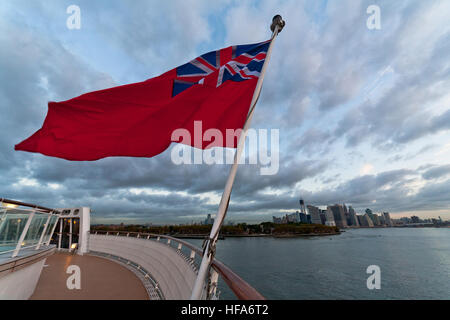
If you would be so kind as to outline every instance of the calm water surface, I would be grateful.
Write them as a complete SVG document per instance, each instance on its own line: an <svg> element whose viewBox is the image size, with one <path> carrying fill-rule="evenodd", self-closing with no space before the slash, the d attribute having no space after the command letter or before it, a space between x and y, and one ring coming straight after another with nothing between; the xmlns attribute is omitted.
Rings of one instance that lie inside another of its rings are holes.
<svg viewBox="0 0 450 320"><path fill-rule="evenodd" d="M414 229L384 228L382 229L353 229L336 236L282 239L270 238L228 238L218 243L217 257L253 286L268 299L294 299L298 300L311 299L450 299L450 228L426 228ZM365 271L369 265L378 265L381 270L381 290L367 290L366 282L369 275ZM234 295L220 280L221 299L233 299ZM201 246L201 241L189 240L197 245Z"/></svg>

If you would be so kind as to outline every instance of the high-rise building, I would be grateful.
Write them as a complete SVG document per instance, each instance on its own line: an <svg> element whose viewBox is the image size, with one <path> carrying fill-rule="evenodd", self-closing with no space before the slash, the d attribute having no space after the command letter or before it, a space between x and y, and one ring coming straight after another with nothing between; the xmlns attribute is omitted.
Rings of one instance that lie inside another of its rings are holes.
<svg viewBox="0 0 450 320"><path fill-rule="evenodd" d="M372 219L368 213L367 212L364 216L367 224L367 227L374 227L374 224Z"/></svg>
<svg viewBox="0 0 450 320"><path fill-rule="evenodd" d="M351 225L350 219L349 212L346 205L345 204L344 202L343 207L344 214L346 218L347 225Z"/></svg>
<svg viewBox="0 0 450 320"><path fill-rule="evenodd" d="M310 205L307 206L307 207L309 215L311 216L311 223L314 224L322 224L321 218L320 215L321 210L317 207Z"/></svg>
<svg viewBox="0 0 450 320"><path fill-rule="evenodd" d="M320 210L320 216L321 222L324 226L326 223L326 212L328 211L324 210Z"/></svg>
<svg viewBox="0 0 450 320"><path fill-rule="evenodd" d="M281 224L282 223L282 219L278 217L273 216L273 223L277 224Z"/></svg>
<svg viewBox="0 0 450 320"><path fill-rule="evenodd" d="M333 205L335 206L329 206L334 217L334 220L336 224L339 228L343 228L347 227L347 221L344 210L343 206L338 204Z"/></svg>
<svg viewBox="0 0 450 320"><path fill-rule="evenodd" d="M392 219L391 218L389 212L383 212L383 213L385 220L386 224L388 227L392 227L393 225Z"/></svg>
<svg viewBox="0 0 450 320"><path fill-rule="evenodd" d="M367 215L368 215L372 222L374 226L378 226L381 225L378 215L374 214L373 213L371 209L367 208L365 211Z"/></svg>
<svg viewBox="0 0 450 320"><path fill-rule="evenodd" d="M212 225L214 223L214 219L212 217L211 219L211 214L208 214L207 217L204 222L205 225Z"/></svg>
<svg viewBox="0 0 450 320"><path fill-rule="evenodd" d="M302 199L299 200L300 206L300 212L306 214L306 210L304 200Z"/></svg>
<svg viewBox="0 0 450 320"><path fill-rule="evenodd" d="M297 209L296 213L297 217L297 221L300 222L301 221L300 217L300 213Z"/></svg>
<svg viewBox="0 0 450 320"><path fill-rule="evenodd" d="M300 222L305 223L310 223L310 218L308 219L306 212L305 204L303 199L301 199L299 200L300 206Z"/></svg>
<svg viewBox="0 0 450 320"><path fill-rule="evenodd" d="M365 215L356 215L360 227L368 227L367 221L366 220L364 216Z"/></svg>
<svg viewBox="0 0 450 320"><path fill-rule="evenodd" d="M381 215L377 215L379 219L380 223L380 225L385 226L386 224L385 219L383 214L379 214Z"/></svg>
<svg viewBox="0 0 450 320"><path fill-rule="evenodd" d="M300 222L304 223L308 223L308 219L306 213L300 212Z"/></svg>
<svg viewBox="0 0 450 320"><path fill-rule="evenodd" d="M358 227L360 226L355 210L351 207L353 206L349 206L348 212L349 218L349 225L356 227Z"/></svg>
<svg viewBox="0 0 450 320"><path fill-rule="evenodd" d="M330 206L328 206L326 212L326 220L325 225L330 226L336 226L335 219L334 221L334 216Z"/></svg>
<svg viewBox="0 0 450 320"><path fill-rule="evenodd" d="M298 217L299 217L297 213L291 213L293 214L286 215L286 219L288 223L298 223L299 221Z"/></svg>

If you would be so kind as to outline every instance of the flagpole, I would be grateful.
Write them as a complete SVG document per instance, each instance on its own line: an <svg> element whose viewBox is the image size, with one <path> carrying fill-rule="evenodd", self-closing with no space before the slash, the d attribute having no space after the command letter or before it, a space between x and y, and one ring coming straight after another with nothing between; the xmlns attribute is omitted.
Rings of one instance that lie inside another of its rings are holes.
<svg viewBox="0 0 450 320"><path fill-rule="evenodd" d="M255 107L260 95L266 69L270 58L273 45L278 34L283 28L285 23L280 15L276 15L273 19L271 27L272 35L271 40L261 72L260 76L257 83L251 103L247 118L238 142L237 150L234 157L234 162L231 168L219 206L217 215L215 219L209 236L204 245L203 257L201 263L191 296L191 300L199 300L201 299L205 281L209 273L212 260L214 259L216 244L220 230L226 215L233 185L238 167L238 163L242 153L245 144L245 140L254 112Z"/></svg>

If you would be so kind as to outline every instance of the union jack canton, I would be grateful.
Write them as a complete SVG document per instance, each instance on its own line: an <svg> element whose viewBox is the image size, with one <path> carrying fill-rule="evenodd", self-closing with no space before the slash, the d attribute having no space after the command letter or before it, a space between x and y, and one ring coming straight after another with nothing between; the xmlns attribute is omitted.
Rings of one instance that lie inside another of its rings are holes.
<svg viewBox="0 0 450 320"><path fill-rule="evenodd" d="M235 81L243 81L251 79L259 78L266 56L270 44L270 40L253 44L231 46L223 49L207 53L175 69L177 76L173 84L173 89L172 96L175 96L194 85L207 83L218 87L228 80Z"/></svg>

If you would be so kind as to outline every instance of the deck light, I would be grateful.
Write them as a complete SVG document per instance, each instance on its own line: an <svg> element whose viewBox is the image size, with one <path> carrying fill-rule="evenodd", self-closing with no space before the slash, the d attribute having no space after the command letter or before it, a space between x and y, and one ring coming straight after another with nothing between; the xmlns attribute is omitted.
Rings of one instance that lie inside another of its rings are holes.
<svg viewBox="0 0 450 320"><path fill-rule="evenodd" d="M6 203L2 203L2 205L6 208L8 208L13 209L18 207L18 205L14 204Z"/></svg>

